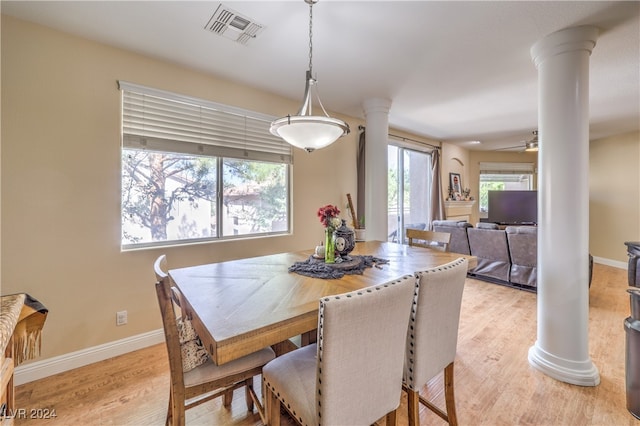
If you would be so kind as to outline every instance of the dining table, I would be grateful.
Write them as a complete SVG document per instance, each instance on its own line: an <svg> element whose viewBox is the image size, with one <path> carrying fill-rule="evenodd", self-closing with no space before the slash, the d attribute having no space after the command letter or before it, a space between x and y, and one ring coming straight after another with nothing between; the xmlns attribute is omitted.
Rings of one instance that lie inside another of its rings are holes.
<svg viewBox="0 0 640 426"><path fill-rule="evenodd" d="M313 249L232 260L172 269L168 273L174 286L181 292L181 307L189 317L203 344L216 364L220 365L269 346L274 347L297 336L309 336L317 329L319 300L324 297L348 292L382 284L422 270L443 265L462 257L468 258L470 269L477 265L477 258L471 256L388 242L369 241L357 242L350 256L372 256L379 261L364 269L361 274L348 274L336 279L315 278L288 270L295 263L309 260L314 254ZM334 268L340 268L341 264L334 264Z"/></svg>

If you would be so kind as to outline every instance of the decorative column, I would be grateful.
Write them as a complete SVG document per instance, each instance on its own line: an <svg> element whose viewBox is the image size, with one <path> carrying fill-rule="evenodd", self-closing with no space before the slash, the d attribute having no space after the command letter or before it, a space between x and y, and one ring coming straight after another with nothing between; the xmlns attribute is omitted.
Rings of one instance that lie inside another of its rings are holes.
<svg viewBox="0 0 640 426"><path fill-rule="evenodd" d="M588 269L589 260L589 187L589 57L598 37L597 27L583 26L562 30L547 36L536 43L531 49L531 56L538 70L539 80L539 112L538 193L537 340L529 351L528 358L531 365L551 377L574 385L595 386L600 382L599 372L589 357L588 337L589 303Z"/></svg>
<svg viewBox="0 0 640 426"><path fill-rule="evenodd" d="M373 98L364 101L363 105L366 122L366 142L365 159L366 165L365 188L365 220L367 232L367 240L374 240L387 241L388 231L388 192L387 188L388 152L387 146L389 129L388 122L389 111L391 106L391 101L386 99Z"/></svg>

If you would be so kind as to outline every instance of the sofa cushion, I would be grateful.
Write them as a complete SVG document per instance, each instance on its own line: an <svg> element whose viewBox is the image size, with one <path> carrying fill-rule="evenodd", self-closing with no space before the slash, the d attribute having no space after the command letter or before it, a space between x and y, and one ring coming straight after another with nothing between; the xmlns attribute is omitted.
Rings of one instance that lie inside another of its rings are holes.
<svg viewBox="0 0 640 426"><path fill-rule="evenodd" d="M467 229L473 226L466 221L444 220L434 220L432 223L434 232L445 232L451 234L448 250L450 252L470 255L469 242L468 243Z"/></svg>
<svg viewBox="0 0 640 426"><path fill-rule="evenodd" d="M478 265L470 271L471 273L504 281L509 281L511 265L506 234L505 230L476 228L467 228L471 255L478 257Z"/></svg>
<svg viewBox="0 0 640 426"><path fill-rule="evenodd" d="M510 280L512 283L535 287L537 283L537 227L531 226L510 226L506 228L509 251L512 262Z"/></svg>

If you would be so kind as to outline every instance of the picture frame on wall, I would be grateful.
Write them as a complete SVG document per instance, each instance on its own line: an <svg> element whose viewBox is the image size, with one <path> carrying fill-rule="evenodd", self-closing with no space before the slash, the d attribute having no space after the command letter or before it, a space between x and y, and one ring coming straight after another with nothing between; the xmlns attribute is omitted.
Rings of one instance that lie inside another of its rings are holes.
<svg viewBox="0 0 640 426"><path fill-rule="evenodd" d="M454 193L460 194L462 193L462 189L461 176L459 173L449 173L450 177L450 186L452 189Z"/></svg>

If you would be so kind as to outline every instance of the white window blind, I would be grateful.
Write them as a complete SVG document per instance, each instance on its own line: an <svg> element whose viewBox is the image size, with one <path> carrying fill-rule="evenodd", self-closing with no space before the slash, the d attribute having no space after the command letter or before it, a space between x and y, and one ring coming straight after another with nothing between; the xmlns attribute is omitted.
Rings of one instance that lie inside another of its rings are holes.
<svg viewBox="0 0 640 426"><path fill-rule="evenodd" d="M123 124L122 122L123 147L145 149L164 152L177 152L187 154L204 155L292 164L292 150L290 145L269 132L270 124L274 117L205 100L176 94L121 81L119 85L122 92Z"/></svg>
<svg viewBox="0 0 640 426"><path fill-rule="evenodd" d="M534 163L510 163L488 162L480 162L480 174L512 174L516 175L525 174L534 174Z"/></svg>

